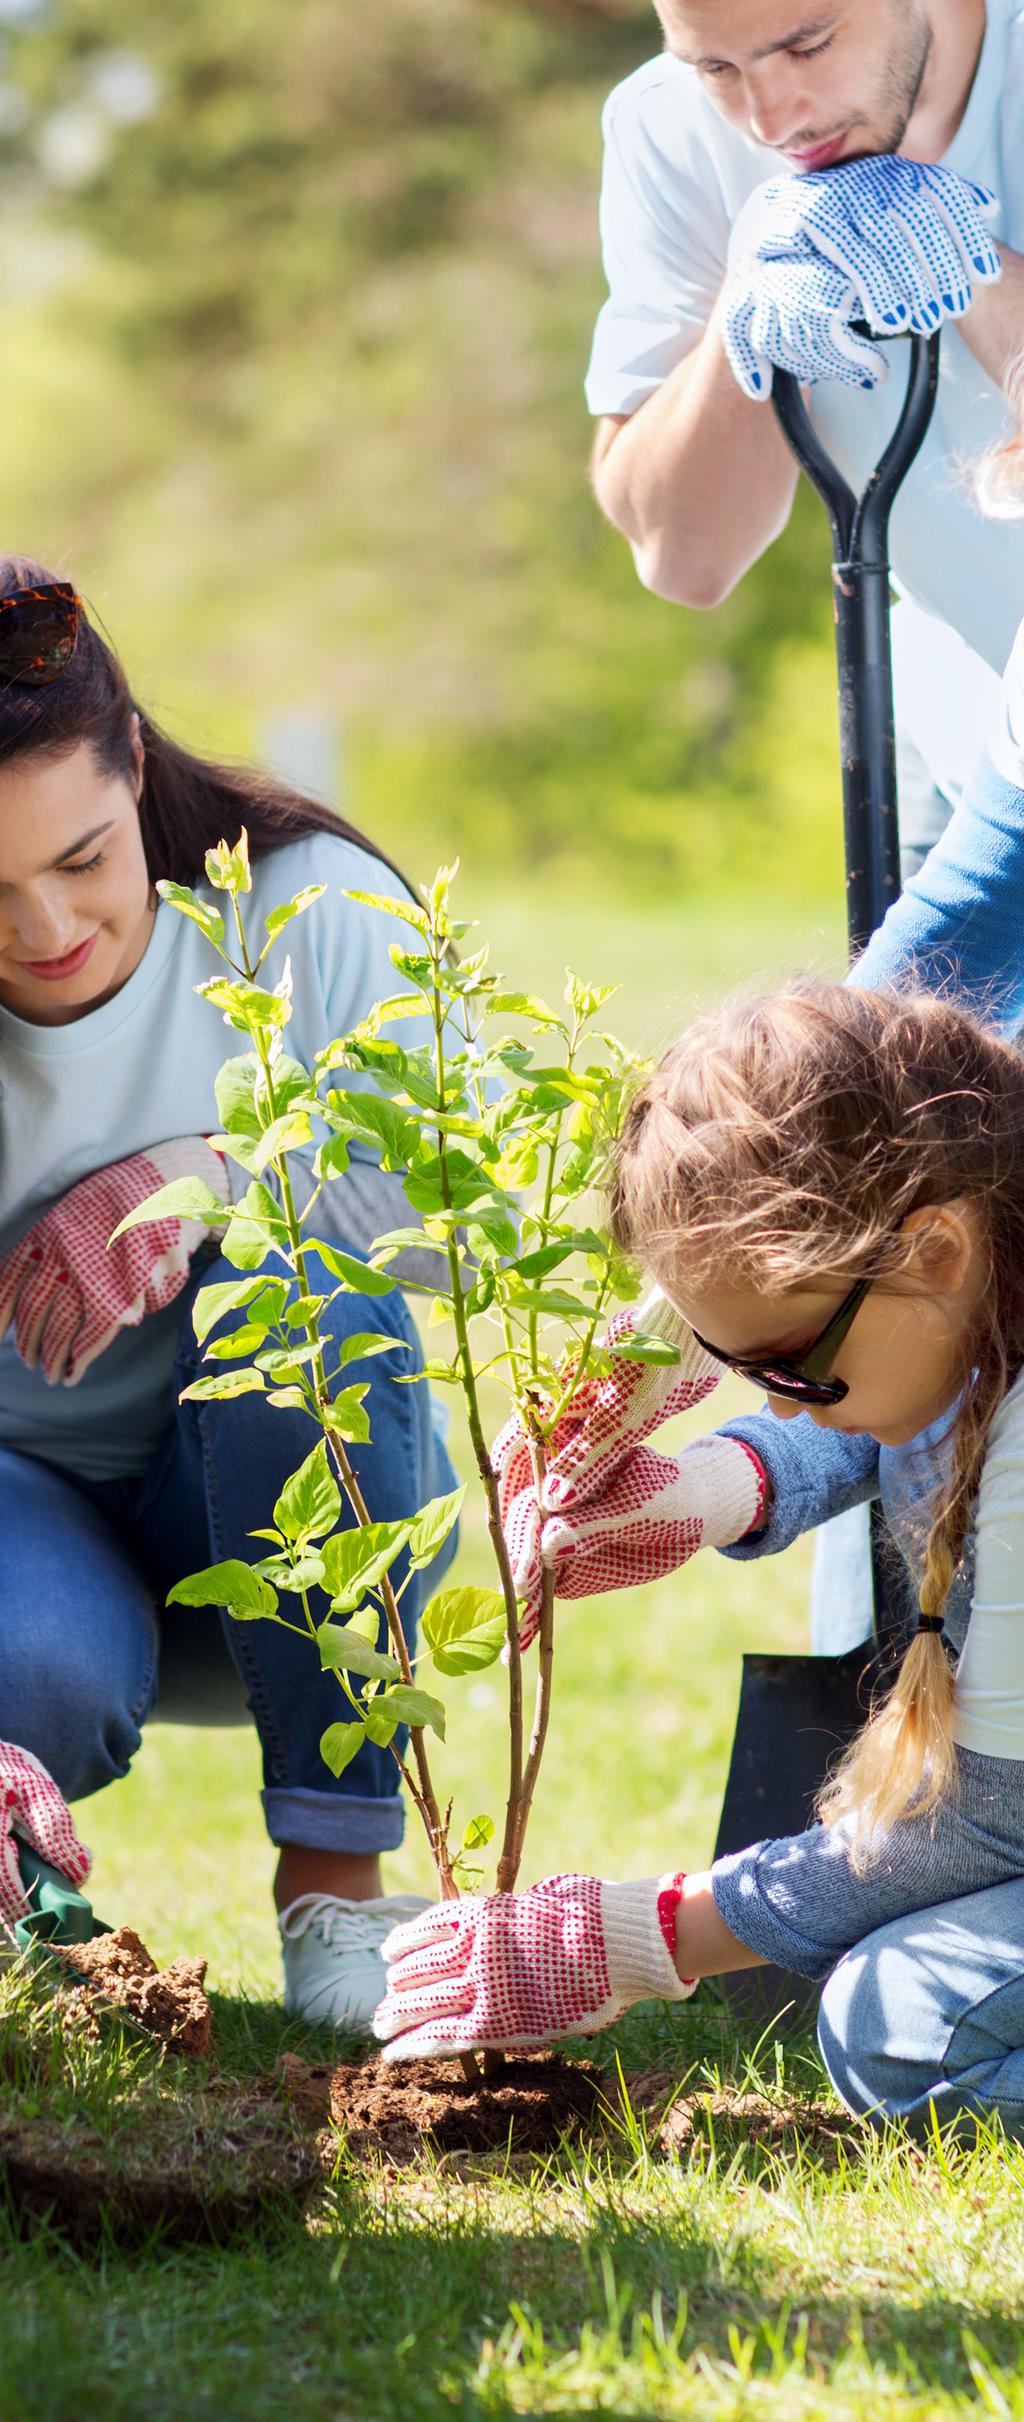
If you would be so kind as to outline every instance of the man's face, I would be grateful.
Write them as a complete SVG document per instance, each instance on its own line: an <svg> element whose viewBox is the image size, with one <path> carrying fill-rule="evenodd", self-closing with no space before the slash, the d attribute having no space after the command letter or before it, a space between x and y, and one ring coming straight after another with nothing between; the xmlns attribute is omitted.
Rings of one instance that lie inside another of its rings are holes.
<svg viewBox="0 0 1024 2422"><path fill-rule="evenodd" d="M932 47L926 0L848 0L841 7L824 0L656 0L669 51L694 67L717 110L732 126L780 154L789 168L805 172L864 155L899 151L920 93Z"/></svg>

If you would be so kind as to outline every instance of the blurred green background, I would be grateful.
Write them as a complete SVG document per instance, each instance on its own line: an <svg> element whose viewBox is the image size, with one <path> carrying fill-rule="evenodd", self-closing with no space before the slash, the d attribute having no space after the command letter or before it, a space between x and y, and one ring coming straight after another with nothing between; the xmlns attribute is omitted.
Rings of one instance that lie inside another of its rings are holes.
<svg viewBox="0 0 1024 2422"><path fill-rule="evenodd" d="M618 901L750 894L814 903L838 885L839 835L826 540L817 501L805 494L786 538L712 617L684 613L647 596L589 496L582 376L603 287L596 228L601 100L614 82L658 47L649 0L283 0L181 0L161 11L139 0L1 0L0 12L0 256L4 368L0 522L6 542L70 568L128 658L139 696L199 745L292 758L296 746L416 872L458 847L473 877L603 891Z"/></svg>
<svg viewBox="0 0 1024 2422"><path fill-rule="evenodd" d="M464 895L516 985L560 988L565 963L623 988L611 1014L624 1037L650 1049L724 983L841 956L840 833L827 541L817 501L803 494L787 535L720 611L699 617L649 597L589 496L582 376L603 288L596 227L601 102L613 83L657 47L648 0L251 0L0 0L0 278L4 328L0 524L4 543L71 572L127 659L139 699L194 747L264 757L319 784L419 876L460 852ZM653 1590L571 1611L564 1622L556 1720L528 1858L529 1873L572 1861L626 1874L709 1854L744 1645L803 1643L808 1549L803 1546L768 1573L710 1558ZM253 1737L153 1729L129 1783L83 1810L103 1909L142 1926L158 1951L209 1950L216 1982L274 1991L277 1975ZM489 1681L454 1699L449 1777L462 1813L500 1804L501 1705ZM485 1577L485 1543L474 1515L462 1557L466 1577ZM413 1831L391 1883L429 1882Z"/></svg>

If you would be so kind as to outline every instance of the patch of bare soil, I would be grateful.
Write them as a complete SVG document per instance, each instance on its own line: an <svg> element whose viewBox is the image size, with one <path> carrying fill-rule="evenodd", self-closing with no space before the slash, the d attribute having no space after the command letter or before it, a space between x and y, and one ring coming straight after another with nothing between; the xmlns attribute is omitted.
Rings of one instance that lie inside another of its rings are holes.
<svg viewBox="0 0 1024 2422"><path fill-rule="evenodd" d="M836 2168L842 2146L854 2152L864 2140L863 2124L849 2114L793 2098L775 2103L755 2094L707 2092L679 2097L665 2110L674 2089L671 2079L657 2072L636 2074L627 2081L634 2110L645 2112L654 2124L657 2141L665 2153L684 2157L697 2145L714 2143L720 2152L731 2158L736 2149L756 2146L775 2153L792 2153L801 2147L813 2153L825 2168Z"/></svg>
<svg viewBox="0 0 1024 2422"><path fill-rule="evenodd" d="M44 2107L0 2114L0 2180L6 2185L12 2212L23 2226L49 2218L79 2246L92 2246L102 2237L134 2243L155 2233L172 2242L221 2241L282 2211L300 2209L321 2174L316 2152L280 2099L215 2084L201 2094L121 2109L116 2129L98 2126L85 2115L55 2121Z"/></svg>
<svg viewBox="0 0 1024 2422"><path fill-rule="evenodd" d="M564 2135L576 2136L600 2124L603 2080L592 2064L528 2057L508 2060L500 2074L477 2085L466 2080L456 2062L425 2060L338 2065L330 2080L330 2115L356 2157L381 2156L398 2167L411 2162L427 2143L436 2154L550 2153Z"/></svg>
<svg viewBox="0 0 1024 2422"><path fill-rule="evenodd" d="M207 1962L200 1958L178 1958L161 1971L138 1935L130 1927L121 1927L60 1954L74 1974L88 1980L71 1993L71 2003L112 2002L125 2009L129 2016L170 2050L193 2060L208 2057L211 2035L211 2007L204 1989Z"/></svg>

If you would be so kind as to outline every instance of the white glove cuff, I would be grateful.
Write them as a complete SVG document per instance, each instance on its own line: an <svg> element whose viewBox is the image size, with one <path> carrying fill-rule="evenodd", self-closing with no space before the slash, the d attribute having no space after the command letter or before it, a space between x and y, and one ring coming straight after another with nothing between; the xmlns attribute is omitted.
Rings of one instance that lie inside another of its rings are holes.
<svg viewBox="0 0 1024 2422"><path fill-rule="evenodd" d="M696 1980L680 1980L661 1928L658 1911L659 1895L673 1879L665 1877L638 1882L602 1884L601 1915L607 1956L611 1994L624 2007L637 2000L656 1997L668 2001L687 2000L694 1991Z"/></svg>
<svg viewBox="0 0 1024 2422"><path fill-rule="evenodd" d="M684 1449L680 1457L680 1468L688 1464L704 1526L701 1546L723 1547L737 1542L758 1525L764 1509L765 1476L753 1453L738 1440L714 1432Z"/></svg>

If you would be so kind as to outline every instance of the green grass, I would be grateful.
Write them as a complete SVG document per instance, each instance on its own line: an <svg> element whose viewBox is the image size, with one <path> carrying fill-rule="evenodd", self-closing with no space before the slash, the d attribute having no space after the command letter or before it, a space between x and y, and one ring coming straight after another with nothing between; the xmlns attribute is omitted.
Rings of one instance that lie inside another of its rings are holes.
<svg viewBox="0 0 1024 2422"><path fill-rule="evenodd" d="M306 2225L274 2205L233 2245L173 2248L154 2235L126 2249L110 2238L83 2254L49 2231L0 2222L0 2416L3 2422L66 2422L97 2409L115 2421L418 2422L419 2417L556 2414L872 2422L879 2410L906 2422L971 2413L1024 2419L1024 2155L998 2138L959 2152L850 2133L835 2147L799 2116L774 2150L729 2102L756 2087L771 2110L832 2104L809 2037L780 2046L737 2028L714 1987L677 2011L640 2011L597 2048L615 2092L613 2057L717 2097L697 2113L689 2149L667 2161L628 2118L612 2148L567 2152L522 2174L496 2163L464 2175L429 2158L399 2176L339 2166ZM705 1860L713 1841L743 1647L803 1645L809 1553L805 1544L763 1569L710 1556L650 1590L564 1610L551 1744L526 1859L530 1875L568 1863L623 1875ZM203 1950L216 1991L217 2070L242 2084L269 2071L282 2047L323 2052L326 2045L282 2017L253 1736L152 1727L132 1777L81 1812L96 1853L94 1895L105 1916L135 1924L160 1956ZM836 928L763 932L751 911L631 914L625 923L592 903L507 898L494 908L500 956L519 980L547 987L568 958L590 973L623 972L617 1024L653 1045L698 997L755 964L760 971L836 950ZM143 2136L155 2101L201 2090L113 2040L65 2046L9 1979L0 1990L0 2070L5 2094L62 2126L93 2125L112 2142ZM493 1675L450 1689L451 1743L444 1767L462 1814L500 1805L501 1707ZM429 1882L413 1828L388 1877L395 1887ZM474 1517L460 1559L465 1579L486 1575L486 1543Z"/></svg>

